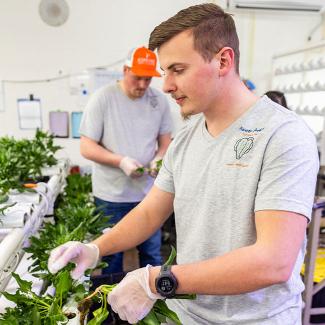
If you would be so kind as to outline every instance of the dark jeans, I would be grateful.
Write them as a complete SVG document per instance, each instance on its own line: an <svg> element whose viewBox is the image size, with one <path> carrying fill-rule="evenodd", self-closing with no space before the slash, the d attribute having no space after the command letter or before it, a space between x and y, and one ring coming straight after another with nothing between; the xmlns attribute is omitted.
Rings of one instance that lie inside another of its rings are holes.
<svg viewBox="0 0 325 325"><path fill-rule="evenodd" d="M140 267L144 267L148 264L155 266L162 264L161 249L161 230L159 230L155 233L148 239L141 244L137 246L138 252L139 250ZM131 203L125 203L113 202L105 201L95 197L95 203L98 208L103 211L105 215L110 215L111 217L109 221L110 224L115 224L119 222L124 216L136 206L137 206L139 202ZM109 256L105 256L101 259L108 263L108 267L103 269L103 274L106 274L123 272L123 252L115 254Z"/></svg>

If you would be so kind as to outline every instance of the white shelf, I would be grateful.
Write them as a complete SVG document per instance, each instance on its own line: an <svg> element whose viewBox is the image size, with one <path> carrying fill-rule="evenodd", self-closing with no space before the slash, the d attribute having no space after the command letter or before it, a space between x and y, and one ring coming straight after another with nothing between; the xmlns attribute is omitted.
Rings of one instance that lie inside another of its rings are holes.
<svg viewBox="0 0 325 325"><path fill-rule="evenodd" d="M282 75L289 74L306 72L325 69L325 58L320 57L320 58L313 59L309 61L305 62L295 62L281 66L277 67L274 72L274 75Z"/></svg>
<svg viewBox="0 0 325 325"><path fill-rule="evenodd" d="M289 84L275 87L276 89L285 93L296 93L315 92L321 92L325 91L325 81L324 83L317 81L313 83L308 82L306 83L301 82L295 84L293 83Z"/></svg>
<svg viewBox="0 0 325 325"><path fill-rule="evenodd" d="M273 56L273 71L270 90L278 90L284 93L290 109L303 116L305 121L318 137L320 140L318 144L321 155L321 165L325 165L325 73L325 41L311 44L299 49L295 49Z"/></svg>

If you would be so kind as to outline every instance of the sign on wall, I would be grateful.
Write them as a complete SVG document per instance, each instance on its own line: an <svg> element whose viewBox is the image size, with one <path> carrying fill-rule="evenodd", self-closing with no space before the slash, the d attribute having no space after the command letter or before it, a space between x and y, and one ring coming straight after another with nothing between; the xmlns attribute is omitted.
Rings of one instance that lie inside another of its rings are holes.
<svg viewBox="0 0 325 325"><path fill-rule="evenodd" d="M41 129L42 127L41 107L40 100L31 98L32 99L18 99L17 101L18 109L19 125L20 129L37 129L37 128Z"/></svg>
<svg viewBox="0 0 325 325"><path fill-rule="evenodd" d="M75 138L80 138L79 130L82 116L82 112L72 112L71 115L72 133L72 137Z"/></svg>
<svg viewBox="0 0 325 325"><path fill-rule="evenodd" d="M69 135L69 116L68 112L56 111L52 111L50 112L49 113L49 126L51 134L52 134L56 137L67 138Z"/></svg>

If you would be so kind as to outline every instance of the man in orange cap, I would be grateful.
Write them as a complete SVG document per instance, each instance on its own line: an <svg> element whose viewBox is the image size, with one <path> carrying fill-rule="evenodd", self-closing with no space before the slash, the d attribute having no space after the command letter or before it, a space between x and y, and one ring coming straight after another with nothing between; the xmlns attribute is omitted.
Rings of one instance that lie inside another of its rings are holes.
<svg viewBox="0 0 325 325"><path fill-rule="evenodd" d="M92 178L94 196L96 205L107 215L112 215L110 222L114 224L120 220L141 201L151 188L155 177L156 164L163 156L171 140L171 132L172 128L169 105L165 96L155 89L149 87L152 77L160 77L160 73L156 70L157 60L155 53L144 47L140 47L130 51L123 68L123 79L114 84L103 87L94 93L86 107L80 129L81 139L81 154L86 158L94 162ZM161 265L161 259L160 251L161 243L160 230L153 234L148 240L138 246L141 267L148 264L155 265ZM104 273L113 273L122 272L123 252L103 259L109 263L108 268L104 269ZM150 167L151 174L138 172L138 167Z"/></svg>

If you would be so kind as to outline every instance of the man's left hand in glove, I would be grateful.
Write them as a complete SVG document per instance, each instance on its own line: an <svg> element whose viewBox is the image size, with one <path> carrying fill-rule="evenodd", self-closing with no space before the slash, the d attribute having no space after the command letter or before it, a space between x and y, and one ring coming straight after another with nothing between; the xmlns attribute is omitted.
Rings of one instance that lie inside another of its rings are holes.
<svg viewBox="0 0 325 325"><path fill-rule="evenodd" d="M149 285L149 270L151 266L147 264L147 266L128 273L125 277L112 291L108 296L108 302L111 306L114 312L118 313L120 318L127 321L133 325L145 317L151 310L157 299L165 299L160 295L151 292Z"/></svg>

